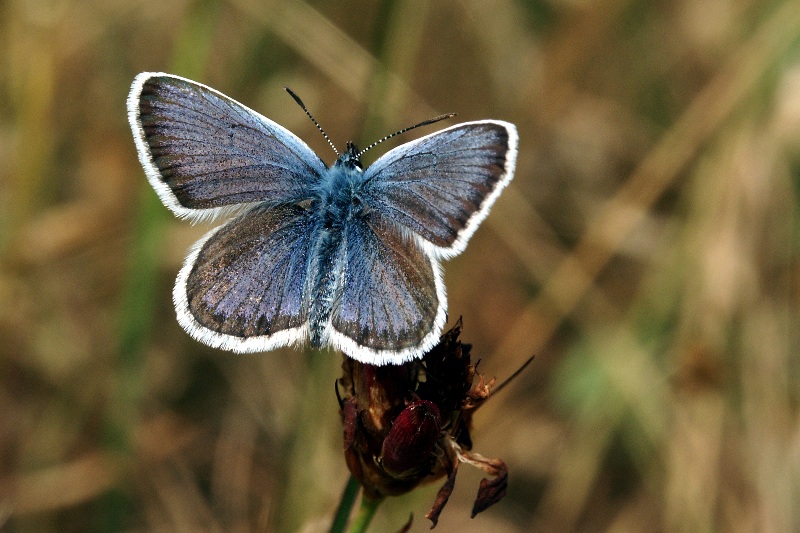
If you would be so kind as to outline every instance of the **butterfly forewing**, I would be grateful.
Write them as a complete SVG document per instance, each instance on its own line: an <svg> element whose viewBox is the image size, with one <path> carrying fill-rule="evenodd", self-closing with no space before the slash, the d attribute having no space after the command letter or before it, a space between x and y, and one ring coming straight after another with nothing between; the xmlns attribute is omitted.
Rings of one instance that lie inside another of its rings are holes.
<svg viewBox="0 0 800 533"><path fill-rule="evenodd" d="M178 215L197 218L217 215L221 208L256 202L276 203L298 201L308 198L311 189L325 170L325 165L302 141L289 131L237 102L206 86L173 75L142 73L134 81L128 102L129 117L140 157L149 179L164 203Z"/></svg>
<svg viewBox="0 0 800 533"><path fill-rule="evenodd" d="M451 257L461 252L499 194L512 177L516 158L517 144L516 128L512 124L498 121L481 121L459 124L398 147L385 154L366 170L365 203L424 239L427 250L436 257Z"/></svg>
<svg viewBox="0 0 800 533"><path fill-rule="evenodd" d="M262 204L246 212L210 234L189 257L178 278L174 294L180 322L194 337L209 345L240 352L263 351L299 341L305 337L308 303L304 298L313 221L306 210L294 205L271 207Z"/></svg>
<svg viewBox="0 0 800 533"><path fill-rule="evenodd" d="M399 228L378 213L373 213L365 219L352 218L347 225L345 235L346 258L342 281L341 294L334 307L331 319L333 343L352 357L373 364L398 363L417 357L437 341L439 332L445 321L445 292L438 266L415 242L404 237Z"/></svg>

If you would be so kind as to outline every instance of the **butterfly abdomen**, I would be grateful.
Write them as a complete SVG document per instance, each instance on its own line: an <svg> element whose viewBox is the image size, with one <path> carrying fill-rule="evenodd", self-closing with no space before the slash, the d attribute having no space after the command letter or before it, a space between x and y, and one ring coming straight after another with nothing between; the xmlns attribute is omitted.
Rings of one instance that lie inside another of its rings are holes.
<svg viewBox="0 0 800 533"><path fill-rule="evenodd" d="M312 262L313 284L309 321L309 340L312 347L318 348L324 346L327 342L327 332L332 309L340 288L341 273L345 260L343 250L341 232L333 233L329 231L323 231Z"/></svg>

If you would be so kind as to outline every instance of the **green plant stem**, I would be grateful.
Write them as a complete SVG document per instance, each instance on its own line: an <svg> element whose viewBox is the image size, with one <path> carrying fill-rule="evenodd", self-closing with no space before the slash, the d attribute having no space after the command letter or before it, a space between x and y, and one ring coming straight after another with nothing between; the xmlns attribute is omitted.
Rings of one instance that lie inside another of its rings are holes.
<svg viewBox="0 0 800 533"><path fill-rule="evenodd" d="M347 533L365 533L383 499L371 499L362 496L359 509Z"/></svg>
<svg viewBox="0 0 800 533"><path fill-rule="evenodd" d="M341 497L340 502L335 515L330 529L330 533L344 533L346 526L359 491L360 487L356 479L350 475Z"/></svg>

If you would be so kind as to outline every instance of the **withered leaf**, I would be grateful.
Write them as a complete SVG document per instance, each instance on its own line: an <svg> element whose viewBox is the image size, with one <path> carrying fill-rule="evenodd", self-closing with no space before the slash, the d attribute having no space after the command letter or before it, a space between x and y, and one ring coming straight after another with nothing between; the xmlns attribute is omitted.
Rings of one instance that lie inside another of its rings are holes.
<svg viewBox="0 0 800 533"><path fill-rule="evenodd" d="M481 480L476 500L475 500L471 514L472 519L478 514L501 500L506 495L508 471L505 468L498 476L490 480L485 478Z"/></svg>

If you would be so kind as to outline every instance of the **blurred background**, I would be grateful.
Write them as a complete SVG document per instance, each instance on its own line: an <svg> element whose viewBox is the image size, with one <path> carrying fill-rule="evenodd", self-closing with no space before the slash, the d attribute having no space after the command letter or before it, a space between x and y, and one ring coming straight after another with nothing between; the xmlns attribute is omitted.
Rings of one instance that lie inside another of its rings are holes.
<svg viewBox="0 0 800 533"><path fill-rule="evenodd" d="M463 254L445 264L451 325L459 315L483 374L503 379L534 353L535 363L477 413L473 450L506 461L511 475L507 498L473 520L468 517L482 473L464 464L436 531L758 531L800 531L800 2L793 0L448 0L348 1L7 0L0 4L0 530L19 532L126 531L325 531L347 478L334 382L341 372L339 353L286 350L246 356L218 352L192 341L176 323L170 290L187 248L210 227L178 221L159 203L138 162L124 107L131 81L139 71L168 71L213 86L294 131L331 164L336 156L282 87L297 91L339 148L350 139L362 144L442 112L458 112L457 121L491 118L512 121L520 130L517 174ZM383 504L372 531L397 531L413 512L415 532L425 531L439 483ZM367 164L398 143L433 130L404 135L366 154Z"/></svg>

